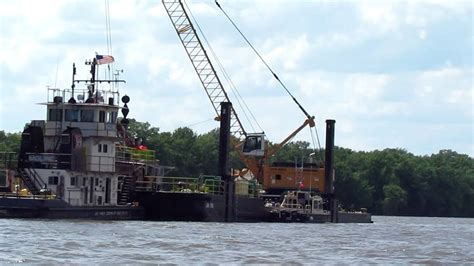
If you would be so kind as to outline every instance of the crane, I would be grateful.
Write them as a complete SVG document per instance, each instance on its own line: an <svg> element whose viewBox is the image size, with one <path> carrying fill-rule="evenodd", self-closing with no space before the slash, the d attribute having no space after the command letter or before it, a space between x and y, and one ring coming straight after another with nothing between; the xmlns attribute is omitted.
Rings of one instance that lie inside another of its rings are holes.
<svg viewBox="0 0 474 266"><path fill-rule="evenodd" d="M230 132L233 137L235 142L234 146L239 152L240 157L248 169L241 172L241 176L250 171L253 176L262 184L264 189L293 189L298 185L305 183L306 186L312 187L324 191L324 171L320 171L320 167L315 167L305 173L305 169L297 169L296 174L294 167L286 165L278 165L270 166L269 159L303 129L307 126L315 127L314 116L309 115L299 104L293 96L293 99L304 112L306 116L305 120L302 124L280 143L270 148L266 146L266 139L264 133L247 133L244 128L234 108L231 109L231 115ZM220 112L220 102L231 102L208 55L186 10L181 0L161 0L178 36L199 78L216 113L218 119Z"/></svg>

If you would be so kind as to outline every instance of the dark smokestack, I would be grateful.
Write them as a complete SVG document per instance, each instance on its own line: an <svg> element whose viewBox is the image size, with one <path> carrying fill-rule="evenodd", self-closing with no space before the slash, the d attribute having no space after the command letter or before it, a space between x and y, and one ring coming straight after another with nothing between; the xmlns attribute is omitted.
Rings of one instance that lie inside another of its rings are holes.
<svg viewBox="0 0 474 266"><path fill-rule="evenodd" d="M326 135L325 158L325 193L333 193L333 172L334 164L333 166L334 156L334 149L335 127L335 120L326 120Z"/></svg>
<svg viewBox="0 0 474 266"><path fill-rule="evenodd" d="M230 132L231 115L231 111L232 105L230 102L221 102L220 127L219 148L218 169L218 173L221 177L224 182L225 190L225 205L224 222L234 222L236 213L235 206L235 191L234 182L230 174L229 163Z"/></svg>
<svg viewBox="0 0 474 266"><path fill-rule="evenodd" d="M229 179L229 170L228 163L230 140L230 128L231 110L232 104L229 102L221 102L220 126L219 147L218 170L218 175L224 180Z"/></svg>

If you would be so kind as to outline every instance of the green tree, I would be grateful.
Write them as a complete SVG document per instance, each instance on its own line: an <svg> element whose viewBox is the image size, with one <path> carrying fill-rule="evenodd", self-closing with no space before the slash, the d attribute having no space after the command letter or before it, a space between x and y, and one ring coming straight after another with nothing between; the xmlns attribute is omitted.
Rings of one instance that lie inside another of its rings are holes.
<svg viewBox="0 0 474 266"><path fill-rule="evenodd" d="M293 162L297 161L297 162L301 163L301 160L307 160L309 155L312 151L310 149L310 144L305 141L297 141L288 143L284 146L273 156L272 161L285 162ZM274 148L276 144L270 144L269 147L270 149Z"/></svg>
<svg viewBox="0 0 474 266"><path fill-rule="evenodd" d="M0 130L0 151L9 152L14 152L18 153L20 149L21 139L21 134L20 132L16 133L7 133L2 130Z"/></svg>
<svg viewBox="0 0 474 266"><path fill-rule="evenodd" d="M407 198L407 194L399 185L395 184L388 184L383 187L383 191L385 197L383 201L383 213L389 215L396 215L400 214L400 211L406 206Z"/></svg>
<svg viewBox="0 0 474 266"><path fill-rule="evenodd" d="M151 125L147 122L139 122L134 119L129 119L128 131L131 137L135 139L138 139L143 144L149 147L150 149L150 147L154 148L154 145L156 145L157 138L159 134L159 128L157 127L151 127Z"/></svg>

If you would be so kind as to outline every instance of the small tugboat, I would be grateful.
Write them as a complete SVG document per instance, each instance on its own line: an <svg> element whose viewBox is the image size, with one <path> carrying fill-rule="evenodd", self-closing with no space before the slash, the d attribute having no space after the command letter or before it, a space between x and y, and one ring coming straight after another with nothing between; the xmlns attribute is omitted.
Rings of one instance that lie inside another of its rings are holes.
<svg viewBox="0 0 474 266"><path fill-rule="evenodd" d="M129 96L122 96L123 108L119 107L119 84L126 81L118 79L119 73L114 74L115 79L98 79L98 65L113 63L114 57L97 55L85 64L90 66L91 78L82 80L76 79L76 68L73 64L72 84L70 89L48 88L48 100L45 104L47 111L47 120L34 120L25 127L21 137L21 147L16 164L11 154L5 154L1 178L4 180L3 192L0 192L0 217L19 218L76 218L99 219L143 219L145 210L134 201L135 183L144 180L150 176L158 176L163 173L163 169L157 163L153 152L138 146L126 133ZM117 124L117 116L121 108L124 118ZM85 84L85 89L76 89L76 84Z"/></svg>
<svg viewBox="0 0 474 266"><path fill-rule="evenodd" d="M299 222L320 223L331 222L331 213L323 208L324 203L322 197L307 191L298 191L288 191L283 195L283 199L281 203L268 202L266 206L270 212L271 216L271 221L276 222Z"/></svg>

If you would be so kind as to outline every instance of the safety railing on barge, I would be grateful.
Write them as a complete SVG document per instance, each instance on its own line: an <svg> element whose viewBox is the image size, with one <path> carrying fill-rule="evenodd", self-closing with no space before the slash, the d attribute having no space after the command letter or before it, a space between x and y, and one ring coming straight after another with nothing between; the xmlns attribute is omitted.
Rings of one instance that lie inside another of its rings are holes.
<svg viewBox="0 0 474 266"><path fill-rule="evenodd" d="M47 192L37 195L31 194L26 188L20 189L20 185L15 185L15 187L12 192L0 192L0 198L8 198L29 199L40 199L47 200L58 199L57 195Z"/></svg>
<svg viewBox="0 0 474 266"><path fill-rule="evenodd" d="M127 162L134 161L132 162L152 163L156 162L155 155L155 151L153 150L142 150L137 148L129 147L122 145L117 145L115 146L116 148L115 153L116 161L122 161Z"/></svg>
<svg viewBox="0 0 474 266"><path fill-rule="evenodd" d="M217 195L221 195L225 193L225 182L218 176L201 175L199 178L181 177L153 177L149 176L145 177L146 181L136 181L136 191L161 192L192 193L200 193ZM236 195L250 197L257 197L261 187L255 182L238 180L235 181Z"/></svg>
<svg viewBox="0 0 474 266"><path fill-rule="evenodd" d="M224 194L224 181L221 180L220 177L210 176L200 176L199 178L183 177L165 177L145 176L146 181L136 181L136 191L150 191L171 192L194 193Z"/></svg>

